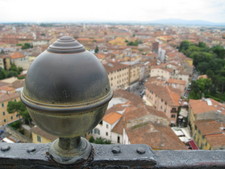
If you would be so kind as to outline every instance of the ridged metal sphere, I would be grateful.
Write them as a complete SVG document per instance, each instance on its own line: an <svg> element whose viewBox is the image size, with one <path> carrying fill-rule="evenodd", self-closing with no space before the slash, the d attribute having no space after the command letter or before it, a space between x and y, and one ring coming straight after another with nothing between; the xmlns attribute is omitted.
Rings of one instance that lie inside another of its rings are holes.
<svg viewBox="0 0 225 169"><path fill-rule="evenodd" d="M25 85L21 95L21 100L25 103L32 118L40 128L54 135L61 137L74 137L82 135L96 126L102 118L106 110L109 101L112 97L112 92L109 83L107 74L103 66L96 57L95 55L85 50L81 44L72 38L67 36L64 36L54 43L45 51L39 55L31 65L26 76Z"/></svg>

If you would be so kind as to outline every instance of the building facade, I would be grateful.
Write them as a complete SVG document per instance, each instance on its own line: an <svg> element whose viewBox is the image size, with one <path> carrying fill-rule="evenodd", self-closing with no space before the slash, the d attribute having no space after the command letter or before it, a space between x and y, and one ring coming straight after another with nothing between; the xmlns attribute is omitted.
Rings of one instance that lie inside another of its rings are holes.
<svg viewBox="0 0 225 169"><path fill-rule="evenodd" d="M190 100L189 103L189 124L191 129L191 133L194 140L200 149L211 150L225 149L225 141L224 143L225 137L225 105L216 101L212 99L203 99L199 100Z"/></svg>
<svg viewBox="0 0 225 169"><path fill-rule="evenodd" d="M19 101L20 99L20 94L15 92L7 93L6 94L4 90L4 94L2 91L0 94L0 126L4 126L5 125L13 122L19 119L20 119L19 114L17 112L11 113L10 114L7 110L8 102L11 101Z"/></svg>

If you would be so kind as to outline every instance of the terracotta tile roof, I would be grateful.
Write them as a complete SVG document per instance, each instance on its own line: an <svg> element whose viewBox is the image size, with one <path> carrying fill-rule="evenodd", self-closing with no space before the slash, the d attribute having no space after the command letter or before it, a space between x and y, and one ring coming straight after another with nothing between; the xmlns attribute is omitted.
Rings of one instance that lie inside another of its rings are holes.
<svg viewBox="0 0 225 169"><path fill-rule="evenodd" d="M6 94L4 93L0 93L0 102L3 102L12 100L17 98L21 95L18 93L10 93Z"/></svg>
<svg viewBox="0 0 225 169"><path fill-rule="evenodd" d="M160 123L167 126L169 125L169 121L167 115L166 117L165 113L155 110L153 107L147 106L143 104L142 106L140 105L137 107L133 106L133 105L126 108L124 114L123 114L121 119L116 125L113 129L112 132L119 133L117 134L122 134L123 132L123 128L127 128L129 126L134 126L141 121L141 122L145 121L147 123L151 122L156 123Z"/></svg>
<svg viewBox="0 0 225 169"><path fill-rule="evenodd" d="M190 99L189 101L189 105L192 110L193 113L195 114L199 114L209 112L216 112L220 113L225 114L225 104L223 104L212 99L208 98L209 99L199 100L194 100Z"/></svg>
<svg viewBox="0 0 225 169"><path fill-rule="evenodd" d="M10 55L10 56L12 59L16 59L25 57L25 55L23 55L23 54L19 52L16 52Z"/></svg>
<svg viewBox="0 0 225 169"><path fill-rule="evenodd" d="M166 82L170 83L184 85L186 85L186 81L182 80L174 79L170 79Z"/></svg>
<svg viewBox="0 0 225 169"><path fill-rule="evenodd" d="M152 69L158 69L169 72L170 73L172 73L174 70L170 68L166 68L161 66L162 65L158 65L156 66L152 66L151 70Z"/></svg>
<svg viewBox="0 0 225 169"><path fill-rule="evenodd" d="M129 100L131 105L133 105L138 106L139 104L143 105L144 103L142 99L138 96L127 91L123 90L117 90L115 91L114 92L114 97L121 97L127 99L125 100Z"/></svg>
<svg viewBox="0 0 225 169"><path fill-rule="evenodd" d="M98 54L94 54L100 59L102 59L106 58L106 55L102 53L96 53Z"/></svg>
<svg viewBox="0 0 225 169"><path fill-rule="evenodd" d="M187 149L184 144L183 144L169 127L169 121L165 114L165 113L155 110L153 107L147 106L144 104L141 98L133 94L123 90L118 90L114 92L114 97L120 97L130 101L125 104L130 106L123 107L123 105L116 105L116 110L120 108L126 108L122 116L119 121L113 129L112 131L119 134L123 134L123 128L127 132L129 140L132 144L146 144L150 146L154 149L174 149L176 150ZM113 106L111 109L113 110ZM113 111L110 112L113 113Z"/></svg>
<svg viewBox="0 0 225 169"><path fill-rule="evenodd" d="M110 112L112 113L107 113L103 118L103 120L112 125L113 124L119 120L120 120L122 116L120 113L114 112Z"/></svg>
<svg viewBox="0 0 225 169"><path fill-rule="evenodd" d="M151 146L152 149L161 150L182 150L187 149L186 147L179 139L170 128L171 127L159 125L151 123L144 123L132 128L127 129L126 131L128 135L130 143L133 144L146 144L150 146Z"/></svg>
<svg viewBox="0 0 225 169"><path fill-rule="evenodd" d="M17 80L12 83L11 84L12 87L15 88L20 88L24 86L25 80L26 79L20 79L22 80L19 79Z"/></svg>
<svg viewBox="0 0 225 169"><path fill-rule="evenodd" d="M20 88L24 86L25 79L18 79L13 77L13 79L11 78L3 80L0 81L0 88L2 86L6 86L16 89L16 88Z"/></svg>
<svg viewBox="0 0 225 169"><path fill-rule="evenodd" d="M161 117L165 119L169 120L165 113L160 111L157 111L154 107L150 106L145 106L149 113L156 116Z"/></svg>
<svg viewBox="0 0 225 169"><path fill-rule="evenodd" d="M1 90L4 91L14 91L15 89L11 87L7 86L1 86L0 88L0 92Z"/></svg>
<svg viewBox="0 0 225 169"><path fill-rule="evenodd" d="M208 76L206 75L202 75L198 76L198 79L208 79Z"/></svg>
<svg viewBox="0 0 225 169"><path fill-rule="evenodd" d="M9 58L9 55L1 54L0 53L0 58L4 59L5 58Z"/></svg>
<svg viewBox="0 0 225 169"><path fill-rule="evenodd" d="M108 73L109 73L122 69L124 69L129 66L121 64L118 62L106 62L108 63L104 63L103 65Z"/></svg>
<svg viewBox="0 0 225 169"><path fill-rule="evenodd" d="M8 84L8 83L0 81L0 87L3 86L9 85Z"/></svg>
<svg viewBox="0 0 225 169"><path fill-rule="evenodd" d="M167 104L171 105L172 106L178 106L180 105L179 102L180 97L181 93L179 90L176 90L170 87L166 86L161 86L153 84L152 85L149 81L149 83L146 83L145 85L147 89L147 90L151 91L160 98L167 102Z"/></svg>
<svg viewBox="0 0 225 169"><path fill-rule="evenodd" d="M221 147L225 148L225 124L224 122L220 122L213 120L198 120L200 121L196 121L195 123L197 127L200 131L203 136L205 136L205 137L212 148L213 147L215 149L219 149Z"/></svg>
<svg viewBox="0 0 225 169"><path fill-rule="evenodd" d="M177 106L181 105L179 103L180 95L179 95L171 90L167 85L166 88L166 89L168 93L168 95L171 99L172 103L172 105Z"/></svg>
<svg viewBox="0 0 225 169"><path fill-rule="evenodd" d="M53 141L59 137L50 134L46 132L39 128L39 127L36 126L32 128L31 131L32 132L40 136L50 140L51 141Z"/></svg>
<svg viewBox="0 0 225 169"><path fill-rule="evenodd" d="M18 80L16 77L10 77L12 78L8 78L0 81L2 82L10 84L13 83Z"/></svg>
<svg viewBox="0 0 225 169"><path fill-rule="evenodd" d="M122 135L123 133L123 129L125 125L125 122L122 120L120 120L115 126L112 130L112 132L117 133Z"/></svg>

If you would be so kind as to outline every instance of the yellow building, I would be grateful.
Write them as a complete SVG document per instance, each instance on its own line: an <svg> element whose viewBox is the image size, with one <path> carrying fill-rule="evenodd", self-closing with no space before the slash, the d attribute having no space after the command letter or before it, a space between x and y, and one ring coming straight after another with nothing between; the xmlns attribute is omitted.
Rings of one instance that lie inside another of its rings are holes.
<svg viewBox="0 0 225 169"><path fill-rule="evenodd" d="M50 134L46 132L39 128L39 127L36 126L31 129L32 135L32 142L35 143L48 143L54 141L56 138L57 140L57 137Z"/></svg>
<svg viewBox="0 0 225 169"><path fill-rule="evenodd" d="M127 89L129 86L130 85L140 80L141 72L140 74L141 69L139 64L130 64L130 62L123 62L122 64L118 62L106 62L108 63L103 63L103 64L105 68L108 73L108 76L111 88L114 90L119 89Z"/></svg>
<svg viewBox="0 0 225 169"><path fill-rule="evenodd" d="M134 65L130 65L129 68L129 84L132 84L140 80L140 65L138 64L132 64Z"/></svg>
<svg viewBox="0 0 225 169"><path fill-rule="evenodd" d="M129 67L125 65L121 64L117 62L110 62L103 64L107 72L108 72L108 76L111 88L114 90L119 89L125 89L129 87Z"/></svg>
<svg viewBox="0 0 225 169"><path fill-rule="evenodd" d="M200 121L196 121L195 124L194 134L193 136L196 143L200 149L209 150L214 150L225 149L225 123L214 120L198 120Z"/></svg>
<svg viewBox="0 0 225 169"><path fill-rule="evenodd" d="M13 113L8 113L7 108L8 102L11 101L18 101L20 100L19 95L20 97L20 94L15 92L13 88L9 87L0 87L0 126L2 126L10 123L19 119L19 114L17 112Z"/></svg>
<svg viewBox="0 0 225 169"><path fill-rule="evenodd" d="M192 136L195 142L200 149L209 150L214 150L225 149L225 105L216 101L212 99L203 99L199 100L190 100L189 103L189 122L191 129Z"/></svg>
<svg viewBox="0 0 225 169"><path fill-rule="evenodd" d="M115 45L126 46L126 42L124 41L127 40L121 37L118 37L113 40L112 40L108 42L112 45Z"/></svg>

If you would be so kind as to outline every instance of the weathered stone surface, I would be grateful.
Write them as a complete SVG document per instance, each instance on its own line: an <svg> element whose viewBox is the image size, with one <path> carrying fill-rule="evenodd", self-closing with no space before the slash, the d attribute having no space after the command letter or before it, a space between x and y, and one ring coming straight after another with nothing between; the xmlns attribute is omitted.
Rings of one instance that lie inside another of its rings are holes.
<svg viewBox="0 0 225 169"><path fill-rule="evenodd" d="M93 169L118 169L142 168L181 169L188 169L192 168L197 169L201 169L205 168L212 169L220 169L225 168L225 151L221 150L215 151L207 151L199 150L195 151L191 150L187 151L177 151L165 150L153 151L146 145L99 145L93 144L93 149L91 154L88 160L78 162L72 165L65 165L59 164L52 160L51 156L49 155L48 151L50 144L42 144L22 143L12 144L4 143L0 143L0 169L76 169ZM113 153L112 151L115 146L120 149L120 153Z"/></svg>

